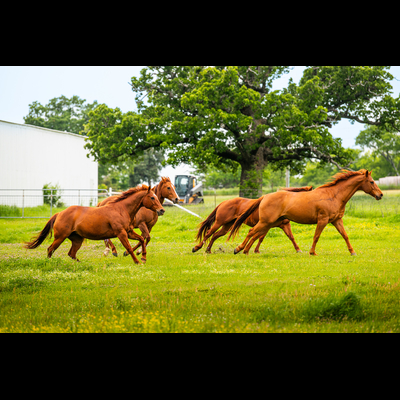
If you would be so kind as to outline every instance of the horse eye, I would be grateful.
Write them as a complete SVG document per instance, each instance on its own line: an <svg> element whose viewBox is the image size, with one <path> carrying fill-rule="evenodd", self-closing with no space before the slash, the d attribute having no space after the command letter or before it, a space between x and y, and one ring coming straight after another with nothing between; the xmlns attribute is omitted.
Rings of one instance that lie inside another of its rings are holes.
<svg viewBox="0 0 400 400"><path fill-rule="evenodd" d="M154 197L151 197L152 200L154 200Z"/></svg>
<svg viewBox="0 0 400 400"><path fill-rule="evenodd" d="M170 190L172 188L169 187L166 189Z"/></svg>
<svg viewBox="0 0 400 400"><path fill-rule="evenodd" d="M374 181L369 182L372 184L374 184Z"/></svg>

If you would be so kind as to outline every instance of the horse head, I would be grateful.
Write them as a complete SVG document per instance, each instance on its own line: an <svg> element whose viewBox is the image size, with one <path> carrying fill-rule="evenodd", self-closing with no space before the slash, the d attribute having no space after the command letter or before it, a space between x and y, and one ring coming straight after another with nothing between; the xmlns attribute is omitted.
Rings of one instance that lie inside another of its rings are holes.
<svg viewBox="0 0 400 400"><path fill-rule="evenodd" d="M382 199L383 195L382 191L379 188L373 179L371 175L372 171L369 171L367 169L364 175L364 179L361 185L360 189L361 189L366 193L370 195L378 200Z"/></svg>
<svg viewBox="0 0 400 400"><path fill-rule="evenodd" d="M165 211L160 202L157 196L154 192L154 187L151 189L149 186L147 193L144 197L141 205L151 210L156 212L159 216L164 214Z"/></svg>
<svg viewBox="0 0 400 400"><path fill-rule="evenodd" d="M171 201L176 204L178 203L179 199L179 197L175 190L175 186L172 183L169 177L162 177L160 182L158 186L158 193L160 198L165 198Z"/></svg>

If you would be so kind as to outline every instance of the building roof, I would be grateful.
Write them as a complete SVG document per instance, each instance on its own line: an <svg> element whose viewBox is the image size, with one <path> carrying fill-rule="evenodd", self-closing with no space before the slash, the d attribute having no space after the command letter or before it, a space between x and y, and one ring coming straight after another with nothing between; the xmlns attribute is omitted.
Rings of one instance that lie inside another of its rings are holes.
<svg viewBox="0 0 400 400"><path fill-rule="evenodd" d="M8 121L0 120L0 124L2 122L4 123L22 126L24 127L37 128L35 129L45 130L58 133L70 135L83 138L87 138L87 136L83 135L81 135L65 131L61 131L43 127L33 125L17 123L12 122Z"/></svg>

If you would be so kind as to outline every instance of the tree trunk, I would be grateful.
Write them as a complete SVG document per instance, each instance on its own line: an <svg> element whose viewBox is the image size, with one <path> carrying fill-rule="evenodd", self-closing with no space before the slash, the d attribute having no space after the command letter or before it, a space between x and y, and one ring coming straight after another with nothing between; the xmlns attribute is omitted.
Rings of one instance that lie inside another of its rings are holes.
<svg viewBox="0 0 400 400"><path fill-rule="evenodd" d="M263 154L263 148L261 147L257 152L256 156L252 158L250 162L241 164L242 170L241 169L240 190L239 195L240 197L251 198L255 199L262 196L262 184L263 172L266 165Z"/></svg>

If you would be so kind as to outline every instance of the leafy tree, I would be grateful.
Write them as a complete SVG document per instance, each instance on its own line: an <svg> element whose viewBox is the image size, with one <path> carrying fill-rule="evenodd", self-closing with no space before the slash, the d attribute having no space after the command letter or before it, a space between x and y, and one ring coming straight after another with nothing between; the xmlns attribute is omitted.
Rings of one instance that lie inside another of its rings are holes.
<svg viewBox="0 0 400 400"><path fill-rule="evenodd" d="M23 118L25 123L32 125L79 134L82 134L84 129L84 124L88 123L88 113L98 105L97 101L95 101L91 104L85 104L86 100L85 99L81 99L77 96L73 96L69 99L63 95L52 99L44 107L40 102L36 101L29 105L29 114Z"/></svg>
<svg viewBox="0 0 400 400"><path fill-rule="evenodd" d="M162 167L162 162L164 159L164 155L162 151L156 151L152 149L148 149L138 160L128 159L121 156L116 165L110 164L99 164L99 185L103 184L107 187L111 187L116 191L125 190L131 187L134 187L141 183L151 184L155 184L159 177L159 172Z"/></svg>
<svg viewBox="0 0 400 400"><path fill-rule="evenodd" d="M156 151L152 148L144 152L143 156L139 159L134 168L133 172L129 174L129 183L131 187L135 186L141 183L145 183L151 186L157 183L159 176L158 174L162 167L162 163L164 160L164 151Z"/></svg>
<svg viewBox="0 0 400 400"><path fill-rule="evenodd" d="M311 185L315 188L325 183L330 181L330 179L334 174L338 172L338 170L335 166L331 164L327 164L308 162L303 175L299 181L299 186L307 186Z"/></svg>
<svg viewBox="0 0 400 400"><path fill-rule="evenodd" d="M208 172L204 174L203 182L205 187L209 187L218 188L220 185L225 188L229 188L238 187L240 180L240 166L235 172L229 171L224 172L220 171L215 168L211 168Z"/></svg>
<svg viewBox="0 0 400 400"><path fill-rule="evenodd" d="M360 132L356 139L356 144L360 146L363 149L371 149L374 156L379 156L387 163L387 175L391 175L400 176L400 137L399 133L395 133L382 127L372 126L366 126L365 129Z"/></svg>
<svg viewBox="0 0 400 400"><path fill-rule="evenodd" d="M264 168L270 163L276 171L290 167L292 175L301 173L309 159L323 160L340 167L350 163L352 152L343 148L340 139L334 139L328 129L344 118L367 124L380 126L387 123L393 126L399 125L400 100L390 96L392 75L386 70L390 67L353 67L349 66L331 67L318 66L306 68L298 86L292 80L286 89L279 91L271 91L272 81L288 71L289 67L269 66L225 66L207 67L158 66L143 68L139 77L131 79L132 89L136 95L137 112L122 113L119 108L112 109L102 104L91 112L89 122L85 127L88 139L86 146L94 157L101 162L110 162L125 154L136 158L148 149L161 147L169 150L166 162L174 166L180 163L191 163L204 170L214 167L220 170L229 169L235 171L241 166L241 196L247 188L252 190L252 196L260 196Z"/></svg>

